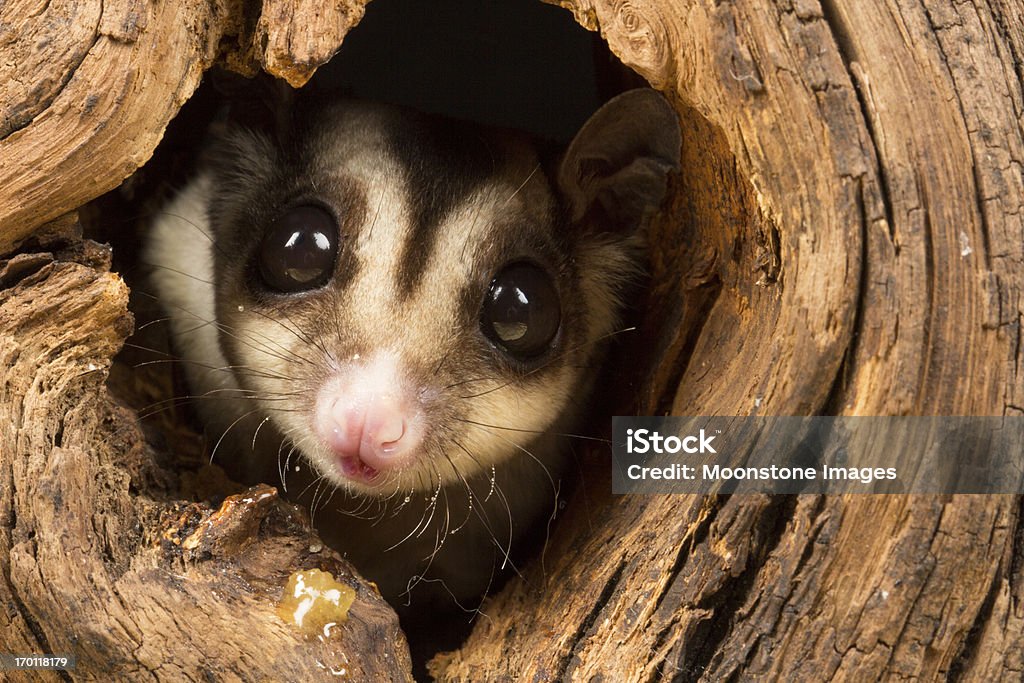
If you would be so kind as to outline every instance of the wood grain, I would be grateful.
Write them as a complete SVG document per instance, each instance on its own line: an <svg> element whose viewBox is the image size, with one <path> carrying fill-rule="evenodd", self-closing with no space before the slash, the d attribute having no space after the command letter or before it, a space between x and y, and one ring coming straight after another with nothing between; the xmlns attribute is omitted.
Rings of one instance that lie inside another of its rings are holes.
<svg viewBox="0 0 1024 683"><path fill-rule="evenodd" d="M306 680L323 675L323 665L346 671L353 680L411 680L408 650L394 613L377 592L313 534L307 513L278 499L275 490L262 486L226 500L219 510L173 498L182 487L175 472L160 469L132 414L113 400L104 386L111 359L132 327L125 284L109 270L109 250L71 236L66 244L52 243L51 250L0 261L0 465L0 589L0 649L8 653L71 654L78 660L73 676L85 680ZM348 619L331 638L308 640L274 614L289 573L313 567L328 571L358 591Z"/></svg>
<svg viewBox="0 0 1024 683"><path fill-rule="evenodd" d="M640 411L691 414L1013 414L1020 413L1021 155L1021 9L1017 3L817 2L773 3L560 1L605 38L622 61L676 97L684 124L684 170L670 214L656 228L652 248L656 319L672 321L658 336ZM655 496L610 499L566 520L547 550L547 572L537 568L497 598L463 649L433 663L439 678L469 681L501 672L516 680L717 680L872 680L883 678L1018 680L1021 668L1020 499L1010 496L879 496L695 499ZM667 404L659 386L675 395Z"/></svg>
<svg viewBox="0 0 1024 683"><path fill-rule="evenodd" d="M684 170L651 234L652 288L639 351L641 381L620 409L685 414L1014 415L1024 413L1021 375L1022 205L1024 9L1018 0L954 3L937 0L557 0L677 106L684 132ZM258 8L237 2L10 1L0 12L0 255L33 238L22 254L0 263L0 437L0 592L0 630L7 650L76 649L89 672L115 660L128 677L252 676L272 657L305 672L311 661L285 634L268 626L266 592L239 579L260 547L287 559L264 569L268 586L303 555L305 529L281 505L247 510L231 529L251 529L253 518L278 520L248 549L213 543L219 557L198 562L145 542L213 512L145 496L164 479L126 413L105 397L102 374L128 329L123 286L93 247L48 247L46 223L116 186L148 158L167 124L216 60L244 73L263 68L299 86L331 54L362 13L361 1L265 0ZM611 497L605 453L583 455L585 480L539 560L489 602L465 646L432 662L441 680L892 680L1019 680L1024 664L1024 540L1020 497ZM185 644L213 632L238 653L232 668L218 669ZM395 677L407 675L400 640L384 618L383 653L359 661L391 661ZM228 581L243 596L240 611L218 601Z"/></svg>
<svg viewBox="0 0 1024 683"><path fill-rule="evenodd" d="M39 226L115 188L150 158L169 122L195 90L205 70L217 60L244 74L262 69L299 87L336 51L347 31L362 17L365 0L338 0L329 6L310 0L264 0L258 15L238 0L145 2L137 0L58 0L46 3L18 0L0 5L0 195L0 253L9 252Z"/></svg>

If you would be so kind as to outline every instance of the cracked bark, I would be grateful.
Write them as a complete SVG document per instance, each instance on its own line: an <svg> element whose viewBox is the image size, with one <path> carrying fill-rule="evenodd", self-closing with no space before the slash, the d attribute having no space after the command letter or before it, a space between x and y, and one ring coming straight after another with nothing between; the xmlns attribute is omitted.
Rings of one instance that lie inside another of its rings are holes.
<svg viewBox="0 0 1024 683"><path fill-rule="evenodd" d="M122 680L302 680L323 674L323 665L345 670L356 679L409 680L409 655L395 615L379 595L333 552L322 548L303 512L277 499L275 490L263 486L226 499L220 510L176 499L185 487L146 444L133 416L110 397L105 385L111 359L132 327L125 285L109 269L110 251L81 239L68 219L64 236L52 235L39 251L0 260L0 415L0 598L0 651L15 654L65 654L78 659L72 677L86 681L112 677ZM348 619L333 638L307 640L274 615L287 575L301 567L328 570L358 593ZM39 671L39 680L59 678Z"/></svg>
<svg viewBox="0 0 1024 683"><path fill-rule="evenodd" d="M210 500L210 492L233 493L231 484L206 477L202 496L168 457L147 446L136 418L106 390L111 361L132 328L127 287L110 269L110 251L83 239L74 214L65 213L117 185L149 157L168 123L215 57L249 71L263 66L299 83L326 57L362 11L361 3L337 3L329 19L317 22L318 38L290 48L292 36L266 35L267 27L246 30L241 5L176 2L144 5L136 2L55 0L40 8L21 1L0 6L0 318L0 605L0 653L74 655L78 665L65 676L51 672L27 672L23 678L43 680L311 680L330 667L356 680L410 680L409 653L395 614L374 589L314 536L307 514L260 488L225 499L219 510L190 500ZM329 637L307 639L276 616L275 608L289 573L308 568L326 569L357 592L347 620ZM265 10L300 20L317 8L287 1L263 5ZM188 440L173 441L177 453L189 451Z"/></svg>
<svg viewBox="0 0 1024 683"><path fill-rule="evenodd" d="M682 321L699 332L685 354L669 341L689 334L682 329L660 330L646 383L675 390L670 409L676 413L1008 414L1020 401L1021 174L1021 8L1018 3L817 2L635 3L566 0L561 3L604 34L623 61L676 95L684 123L686 170L654 244L655 317L674 306L708 314ZM753 498L721 499L706 534L693 535L693 526L709 508L686 498L600 499L600 484L589 487L590 510L564 520L547 552L563 562L531 573L493 600L484 619L461 651L435 662L435 671L449 680L470 680L504 670L539 681L566 669L576 681L601 675L614 680L839 679L895 678L1017 680L1021 672L1022 613L1020 502L1013 497L799 497L786 504ZM596 626L582 636L563 638L558 625L576 623L586 613ZM578 586L604 586L611 575L619 580L595 608L593 593ZM639 406L647 413L663 405L649 392ZM710 303L693 304L711 282ZM681 363L686 365L677 384L666 381ZM614 573L623 560L636 570ZM777 259L777 276L764 268Z"/></svg>
<svg viewBox="0 0 1024 683"><path fill-rule="evenodd" d="M644 359L633 410L690 414L1005 414L1021 412L1022 216L1024 9L1017 0L951 4L933 0L666 1L558 0L585 26L601 32L617 56L669 96L684 123L684 171L652 233L652 289L641 342L622 355ZM299 84L329 55L362 13L358 0L322 7L311 1L263 3L261 15L248 19L240 2L147 4L54 1L39 10L17 1L0 8L0 140L0 253L24 252L0 266L0 294L11 315L0 318L6 375L0 385L2 467L0 544L3 650L82 650L83 667L98 667L114 651L132 678L201 676L213 666L196 645L215 632L236 653L221 678L257 671L271 651L301 671L311 657L265 620L269 584L305 557L308 529L280 504L256 511L286 557L247 589L243 610L217 602L213 569L240 578L255 551L232 547L190 567L185 583L160 583L158 571L188 558L162 555L154 533L205 512L180 501L123 411L102 390L102 372L126 331L122 286L93 251L48 246L46 222L114 187L149 157L166 124L217 59L245 71L262 67ZM584 455L587 485L569 505L540 561L490 601L465 647L432 663L441 679L643 680L943 678L1018 681L1024 662L1024 538L1018 497L611 498L603 453ZM76 538L91 575L60 558L54 538ZM105 614L119 626L107 640L76 616ZM59 491L74 491L88 510L73 517L54 500ZM32 344L14 321L34 321L46 343ZM71 31L56 32L57 18L70 17ZM377 659L402 658L400 646ZM55 291L63 308L45 307ZM159 601L185 594L171 609Z"/></svg>

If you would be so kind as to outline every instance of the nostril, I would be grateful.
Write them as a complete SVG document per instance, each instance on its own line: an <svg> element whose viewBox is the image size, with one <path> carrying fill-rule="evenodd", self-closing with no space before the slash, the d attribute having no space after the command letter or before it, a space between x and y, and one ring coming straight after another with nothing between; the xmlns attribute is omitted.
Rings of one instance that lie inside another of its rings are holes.
<svg viewBox="0 0 1024 683"><path fill-rule="evenodd" d="M335 428L343 439L358 443L362 434L367 415L364 405L357 401L347 401L338 399L332 404L330 412Z"/></svg>
<svg viewBox="0 0 1024 683"><path fill-rule="evenodd" d="M405 413L402 407L388 397L375 402L366 420L364 431L364 437L370 446L384 453L391 453L398 449L406 432Z"/></svg>
<svg viewBox="0 0 1024 683"><path fill-rule="evenodd" d="M338 397L334 397L329 401L325 401L322 408L317 410L316 426L318 433L329 445L336 452L345 456L354 456L358 455L367 417L365 405L358 402L348 401Z"/></svg>
<svg viewBox="0 0 1024 683"><path fill-rule="evenodd" d="M419 413L412 410L397 397L380 396L372 405L367 414L360 453L360 457L366 462L379 470L384 470L402 467L415 457L421 445L422 431L418 425Z"/></svg>
<svg viewBox="0 0 1024 683"><path fill-rule="evenodd" d="M407 411L400 398L389 394L375 396L369 408L363 432L366 445L382 453L392 453L398 449L406 432L406 415Z"/></svg>
<svg viewBox="0 0 1024 683"><path fill-rule="evenodd" d="M402 439L406 432L406 428L404 420L399 420L394 422L380 432L377 436L381 448L384 453L392 453L400 447Z"/></svg>

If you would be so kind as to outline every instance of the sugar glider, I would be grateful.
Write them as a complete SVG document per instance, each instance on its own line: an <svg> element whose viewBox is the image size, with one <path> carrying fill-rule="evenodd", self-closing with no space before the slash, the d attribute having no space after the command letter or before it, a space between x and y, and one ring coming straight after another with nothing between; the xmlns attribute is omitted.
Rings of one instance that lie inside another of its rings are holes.
<svg viewBox="0 0 1024 683"><path fill-rule="evenodd" d="M551 515L565 468L567 439L582 411L606 340L618 330L624 285L638 273L644 223L663 201L669 175L679 166L680 134L677 115L657 91L642 88L618 95L595 113L561 155L545 155L527 136L376 104L346 100L296 108L283 131L237 126L224 131L203 155L198 171L148 228L144 258L152 267L150 285L167 313L172 339L219 461L248 479L282 482L291 495L313 503L318 531L391 598L416 587L458 599L483 593L526 531Z"/></svg>

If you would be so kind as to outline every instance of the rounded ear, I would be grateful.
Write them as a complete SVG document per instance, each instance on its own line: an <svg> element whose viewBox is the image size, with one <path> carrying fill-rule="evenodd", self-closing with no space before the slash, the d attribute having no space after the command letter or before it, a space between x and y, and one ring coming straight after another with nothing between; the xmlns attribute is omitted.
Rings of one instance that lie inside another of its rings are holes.
<svg viewBox="0 0 1024 683"><path fill-rule="evenodd" d="M608 101L585 123L569 146L558 167L557 184L567 202L572 220L576 222L589 215L598 222L599 227L608 230L631 231L638 230L664 199L668 173L679 170L681 139L678 118L674 110L658 92L648 87L625 92Z"/></svg>

